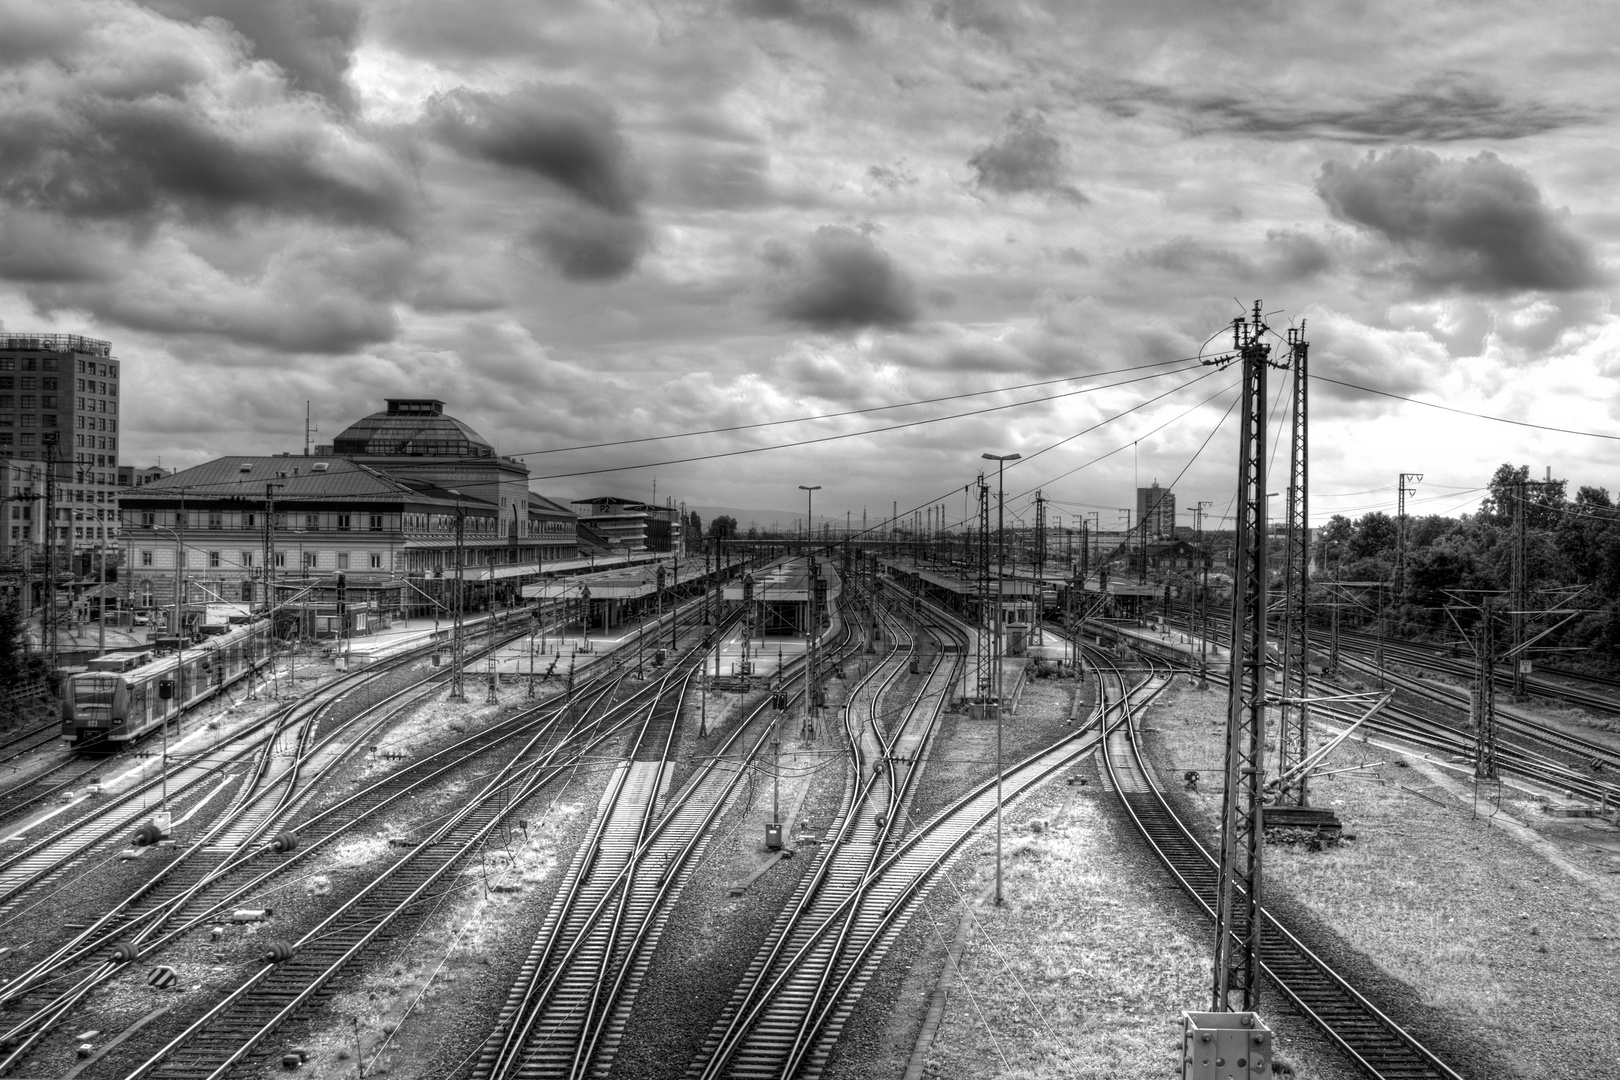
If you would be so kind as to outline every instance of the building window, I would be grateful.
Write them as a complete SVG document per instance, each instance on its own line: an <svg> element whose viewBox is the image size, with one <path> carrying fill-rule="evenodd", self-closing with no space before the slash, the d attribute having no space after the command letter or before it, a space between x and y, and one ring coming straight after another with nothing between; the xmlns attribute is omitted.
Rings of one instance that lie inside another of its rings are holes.
<svg viewBox="0 0 1620 1080"><path fill-rule="evenodd" d="M256 521L256 515L251 512L247 512L242 515L242 528L254 528Z"/></svg>
<svg viewBox="0 0 1620 1080"><path fill-rule="evenodd" d="M240 554L240 565L244 567L252 567L254 563L254 553L250 551L242 551Z"/></svg>
<svg viewBox="0 0 1620 1080"><path fill-rule="evenodd" d="M336 528L341 531L349 531L351 527L351 515L347 514L338 514L336 517Z"/></svg>
<svg viewBox="0 0 1620 1080"><path fill-rule="evenodd" d="M304 555L304 566L307 570L316 568L318 564L316 552L306 552Z"/></svg>
<svg viewBox="0 0 1620 1080"><path fill-rule="evenodd" d="M149 511L142 511L140 514L140 526L149 528L155 526L155 512Z"/></svg>
<svg viewBox="0 0 1620 1080"><path fill-rule="evenodd" d="M153 551L143 549L140 553L140 565L144 567L149 567L153 566Z"/></svg>
<svg viewBox="0 0 1620 1080"><path fill-rule="evenodd" d="M286 564L286 553L279 551L275 553L275 566L278 568L285 568Z"/></svg>
<svg viewBox="0 0 1620 1080"><path fill-rule="evenodd" d="M305 514L305 529L309 531L319 531L319 514Z"/></svg>
<svg viewBox="0 0 1620 1080"><path fill-rule="evenodd" d="M215 530L223 528L223 516L222 512L209 512L207 528Z"/></svg>
<svg viewBox="0 0 1620 1080"><path fill-rule="evenodd" d="M383 528L383 515L369 515L369 527L370 531L381 531Z"/></svg>
<svg viewBox="0 0 1620 1080"><path fill-rule="evenodd" d="M241 584L241 598L243 602L252 603L254 598L254 584L252 580L244 580Z"/></svg>
<svg viewBox="0 0 1620 1080"><path fill-rule="evenodd" d="M142 606L149 608L153 606L153 584L149 581L143 582L141 595L142 599Z"/></svg>
<svg viewBox="0 0 1620 1080"><path fill-rule="evenodd" d="M174 523L177 528L183 528L187 527L188 521L188 515L184 512L176 511L174 517Z"/></svg>
<svg viewBox="0 0 1620 1080"><path fill-rule="evenodd" d="M341 552L337 554L337 569L346 570L350 568L350 554L347 552Z"/></svg>
<svg viewBox="0 0 1620 1080"><path fill-rule="evenodd" d="M380 569L382 566L382 559L381 554L373 553L369 555L369 567L372 569Z"/></svg>

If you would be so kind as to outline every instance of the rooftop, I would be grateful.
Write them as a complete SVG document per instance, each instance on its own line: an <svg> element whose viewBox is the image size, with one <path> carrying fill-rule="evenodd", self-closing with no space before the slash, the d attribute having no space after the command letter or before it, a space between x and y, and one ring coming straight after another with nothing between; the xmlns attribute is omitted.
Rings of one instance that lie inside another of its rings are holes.
<svg viewBox="0 0 1620 1080"><path fill-rule="evenodd" d="M40 333L22 333L2 332L0 336L0 349L16 351L43 351L86 354L107 357L111 357L111 343L103 340L88 338L72 334Z"/></svg>
<svg viewBox="0 0 1620 1080"><path fill-rule="evenodd" d="M397 399L385 399L386 410L363 417L337 435L333 443L333 453L338 456L391 457L455 457L492 458L496 456L490 443L464 423L443 413L443 402L435 399Z"/></svg>

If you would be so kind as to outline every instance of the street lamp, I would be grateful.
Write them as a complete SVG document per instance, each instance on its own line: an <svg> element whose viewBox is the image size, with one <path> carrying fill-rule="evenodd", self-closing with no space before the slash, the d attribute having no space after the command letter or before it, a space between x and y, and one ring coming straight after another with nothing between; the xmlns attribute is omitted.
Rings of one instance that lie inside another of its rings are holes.
<svg viewBox="0 0 1620 1080"><path fill-rule="evenodd" d="M1001 906L1003 902L1002 883L1002 684L1001 642L1004 599L1005 548L1004 543L1004 462L1021 459L1021 454L997 455L986 453L981 455L983 459L998 462L998 531L997 540L998 562L997 597L992 654L994 706L996 718L996 808L995 842L996 852L994 904Z"/></svg>

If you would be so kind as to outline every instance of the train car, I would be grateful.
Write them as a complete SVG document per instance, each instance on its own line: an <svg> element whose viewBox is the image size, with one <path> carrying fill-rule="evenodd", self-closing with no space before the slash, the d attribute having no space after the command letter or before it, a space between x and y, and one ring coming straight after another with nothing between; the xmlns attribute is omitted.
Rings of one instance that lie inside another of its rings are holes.
<svg viewBox="0 0 1620 1080"><path fill-rule="evenodd" d="M151 660L146 653L117 653L93 662L97 670L78 672L66 678L63 697L61 739L72 746L116 750L250 674L269 651L270 621L261 619L184 649L183 656L174 653ZM169 684L170 697L163 697L162 684Z"/></svg>

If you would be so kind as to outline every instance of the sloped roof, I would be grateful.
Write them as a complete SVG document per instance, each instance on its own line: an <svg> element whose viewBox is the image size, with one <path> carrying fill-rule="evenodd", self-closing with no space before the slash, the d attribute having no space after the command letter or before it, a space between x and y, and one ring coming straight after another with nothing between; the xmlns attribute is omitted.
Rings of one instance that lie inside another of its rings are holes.
<svg viewBox="0 0 1620 1080"><path fill-rule="evenodd" d="M141 487L123 489L119 501L126 507L144 500L172 501L183 495L198 502L232 497L263 500L267 483L276 483L275 499L288 501L309 500L395 501L406 499L454 504L457 497L428 485L411 484L341 457L231 456L216 459L147 483ZM483 502L469 497L464 502Z"/></svg>

